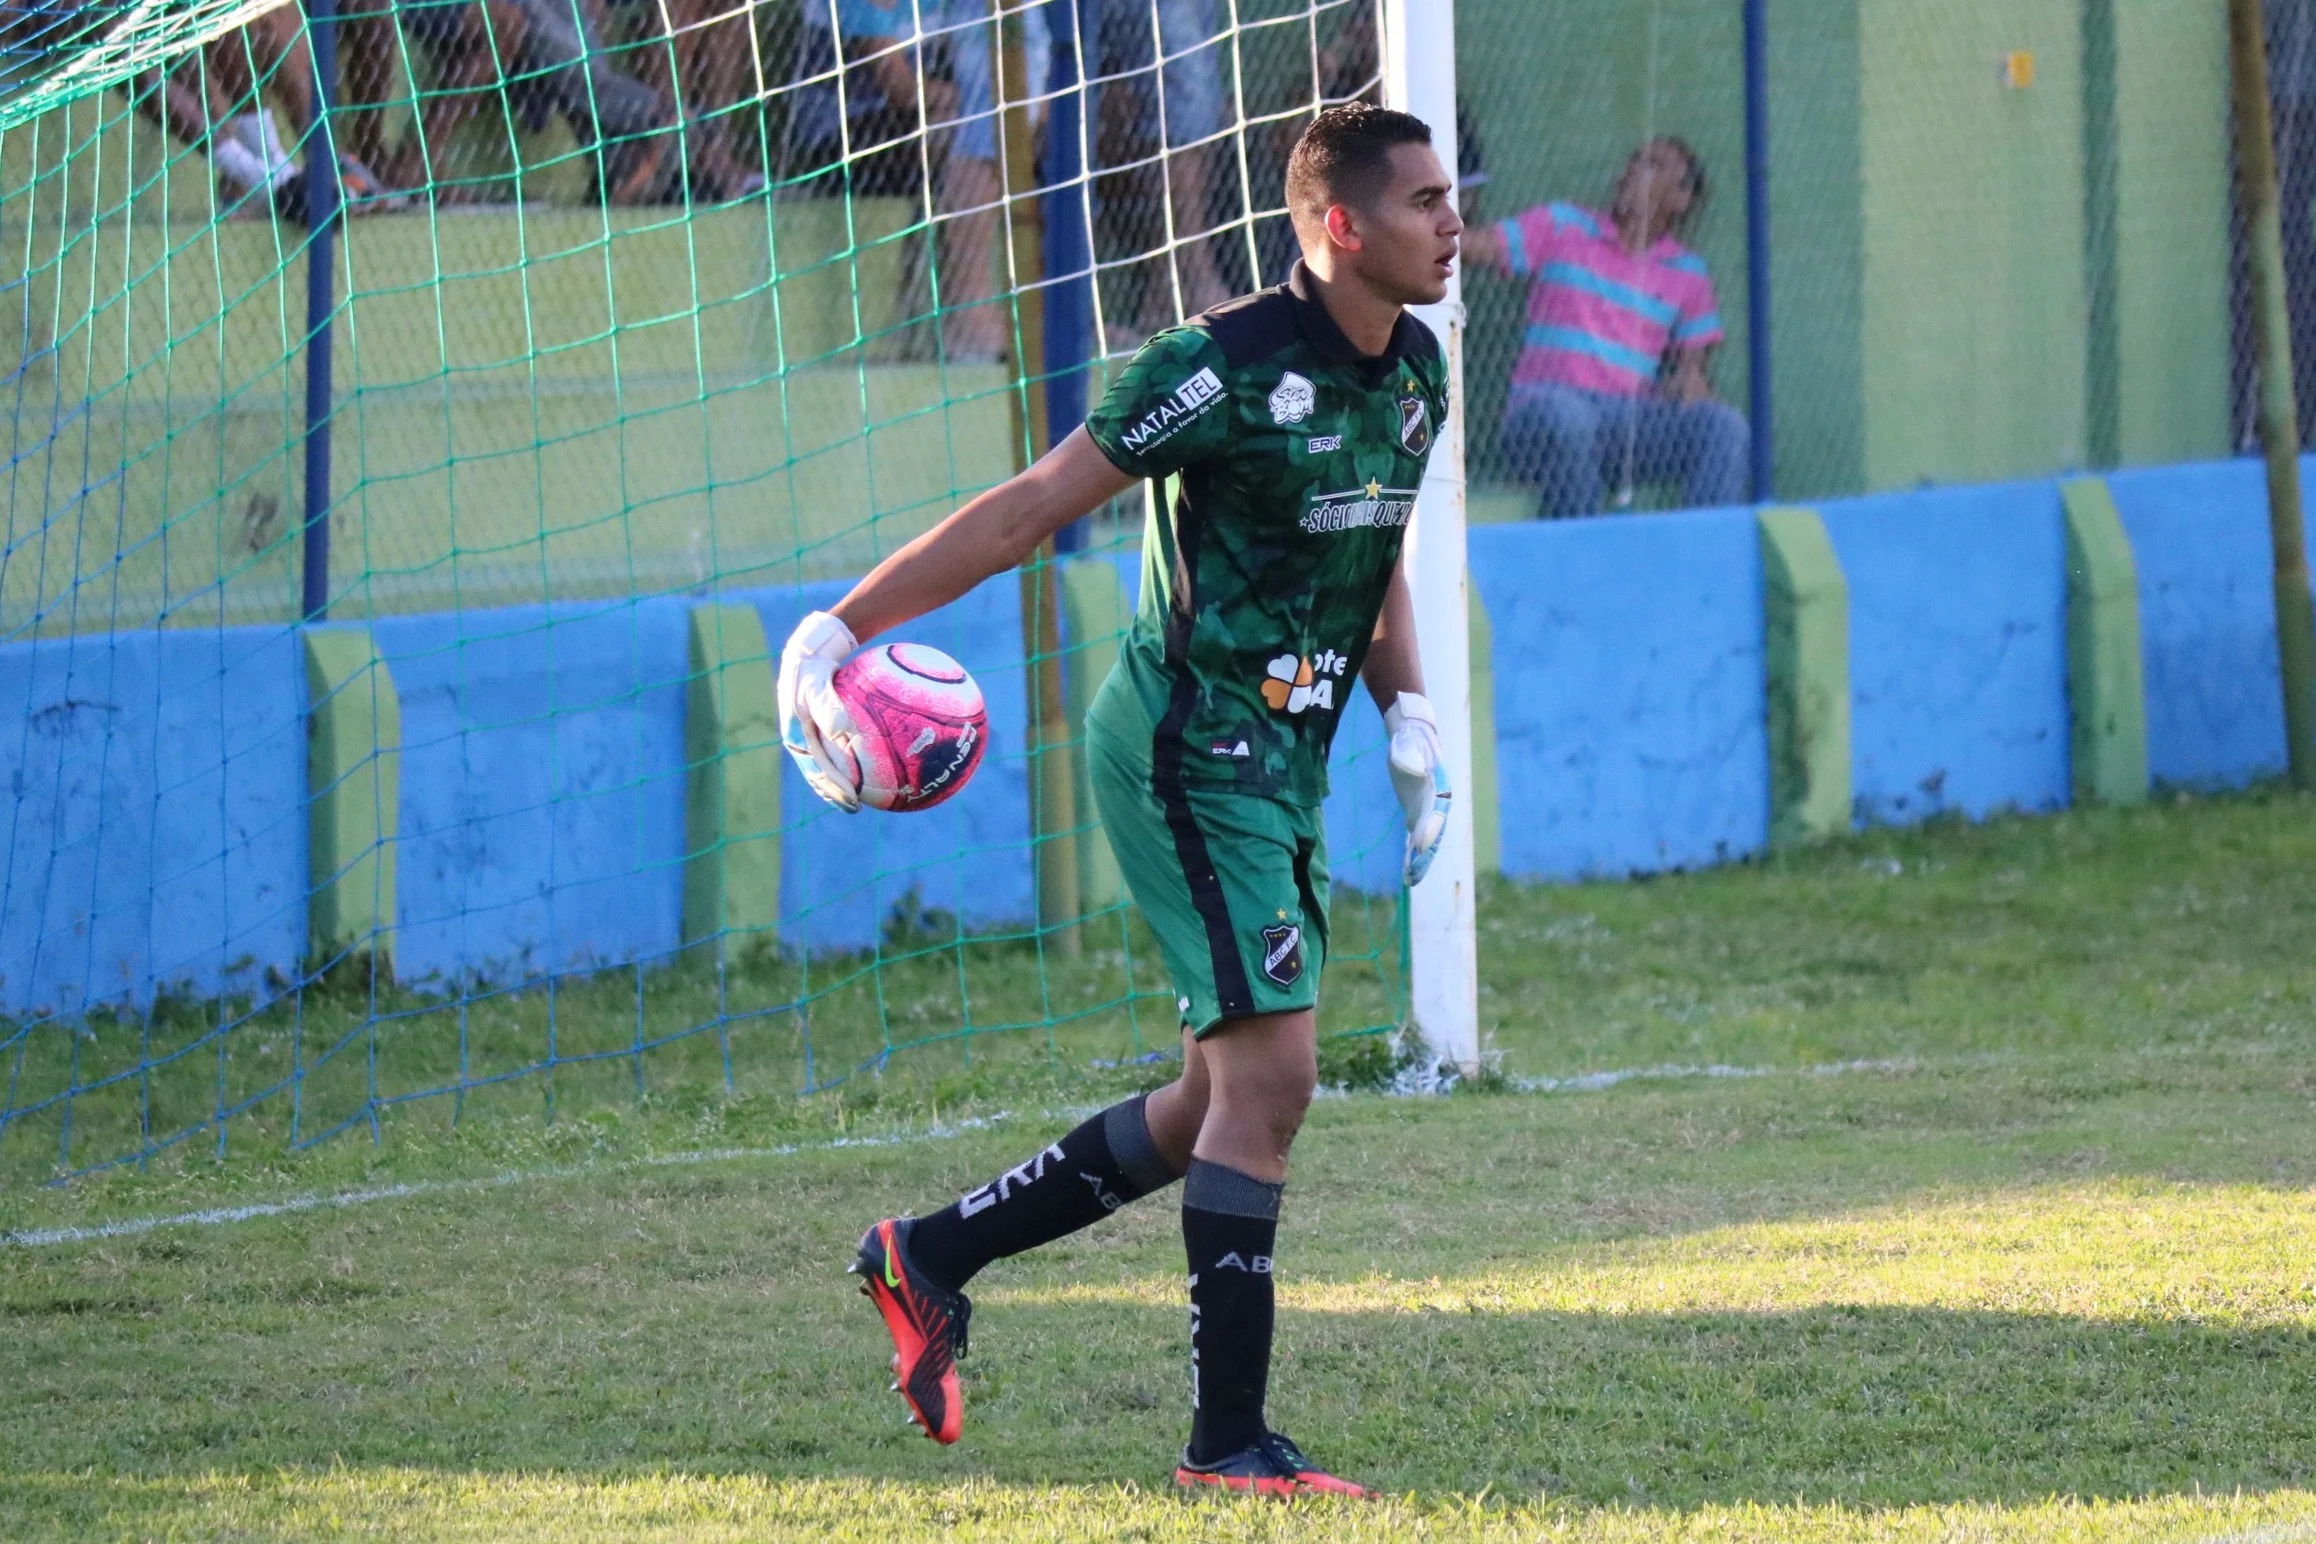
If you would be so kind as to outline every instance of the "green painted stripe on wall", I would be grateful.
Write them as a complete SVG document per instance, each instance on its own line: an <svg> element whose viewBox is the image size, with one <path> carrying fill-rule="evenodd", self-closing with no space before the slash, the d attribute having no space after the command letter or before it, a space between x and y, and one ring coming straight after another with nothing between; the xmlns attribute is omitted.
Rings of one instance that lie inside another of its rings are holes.
<svg viewBox="0 0 2316 1544"><path fill-rule="evenodd" d="M2132 805L2144 801L2148 786L2147 728L2137 579L2134 554L2104 479L2084 478L2061 484L2066 520L2068 600L2068 658L2073 798L2079 804Z"/></svg>
<svg viewBox="0 0 2316 1544"><path fill-rule="evenodd" d="M774 667L759 613L748 605L702 605L691 611L686 721L687 795L683 934L687 944L711 938L769 947L777 941L781 877L781 814L785 753L780 744Z"/></svg>
<svg viewBox="0 0 2316 1544"><path fill-rule="evenodd" d="M308 704L309 854L308 943L314 965L321 969L348 952L367 952L380 962L391 959L397 904L396 840L398 829L400 722L398 691L366 627L307 630L302 636Z"/></svg>
<svg viewBox="0 0 2316 1544"><path fill-rule="evenodd" d="M1853 822L1847 582L1818 513L1805 508L1763 509L1756 518L1764 571L1765 644L1771 798L1769 834L1774 847L1848 832Z"/></svg>
<svg viewBox="0 0 2316 1544"><path fill-rule="evenodd" d="M1474 824L1475 868L1478 873L1501 873L1501 834L1492 667L1492 626L1477 587L1467 585L1468 596L1472 764L1470 810Z"/></svg>

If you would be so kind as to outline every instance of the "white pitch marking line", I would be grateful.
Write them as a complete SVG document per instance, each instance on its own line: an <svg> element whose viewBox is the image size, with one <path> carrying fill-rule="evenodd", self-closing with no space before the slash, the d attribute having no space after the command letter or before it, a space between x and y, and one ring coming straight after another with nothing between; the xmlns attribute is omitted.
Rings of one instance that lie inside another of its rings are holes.
<svg viewBox="0 0 2316 1544"><path fill-rule="evenodd" d="M1865 1059L1792 1068L1675 1064L1602 1071L1559 1078L1543 1077L1513 1079L1512 1086L1523 1093L1567 1093L1600 1091L1631 1081L1773 1077L1782 1074L1817 1077L1873 1072L1908 1073L1920 1070L1920 1063L1910 1059Z"/></svg>
<svg viewBox="0 0 2316 1544"><path fill-rule="evenodd" d="M949 1140L1014 1118L1010 1111L886 1136L845 1137L817 1143L691 1151L601 1165L580 1165L502 1173L484 1177L416 1182L117 1221L109 1223L0 1232L0 1247L34 1248L135 1236L166 1228L220 1226L287 1215L350 1208L376 1202L501 1188L537 1180L566 1179L656 1167L679 1167L752 1158L777 1158L855 1148L883 1148ZM1866 1072L1905 1073L1921 1069L1911 1060L1858 1060L1793 1068L1666 1064L1568 1076L1515 1079L1511 1086L1523 1093L1564 1094L1598 1092L1632 1081L1774 1077L1782 1074L1817 1077ZM1090 1109L1040 1112L1054 1118L1082 1118Z"/></svg>
<svg viewBox="0 0 2316 1544"><path fill-rule="evenodd" d="M0 1246L35 1247L135 1236L165 1228L219 1226L272 1217L361 1206L375 1202L500 1188L536 1180L558 1180L649 1168L690 1166L752 1158L776 1158L848 1149L892 1147L949 1140L1012 1119L1011 1111L885 1136L842 1137L819 1143L782 1144L774 1147L697 1150L600 1165L578 1165L523 1171L507 1171L484 1177L414 1182L325 1194L305 1194L281 1200L123 1220L109 1223L0 1232Z"/></svg>

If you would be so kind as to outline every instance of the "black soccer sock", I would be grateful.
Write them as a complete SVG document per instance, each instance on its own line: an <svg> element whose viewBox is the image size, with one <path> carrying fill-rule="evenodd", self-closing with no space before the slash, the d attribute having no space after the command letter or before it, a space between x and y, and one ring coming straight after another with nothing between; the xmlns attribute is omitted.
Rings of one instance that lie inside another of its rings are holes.
<svg viewBox="0 0 2316 1544"><path fill-rule="evenodd" d="M1173 1183L1180 1176L1166 1163L1150 1137L1144 1107L1147 1095L1138 1095L1094 1115L1050 1147L936 1213L913 1220L907 1239L908 1258L920 1269L951 1290L960 1288L991 1261L1026 1251L1089 1226L1120 1207Z"/></svg>
<svg viewBox="0 0 2316 1544"><path fill-rule="evenodd" d="M1264 1408L1274 1323L1272 1256L1283 1185L1263 1182L1227 1166L1193 1158L1184 1187L1182 1222L1189 1272L1194 1413L1189 1455L1194 1462L1210 1463L1253 1444L1265 1434Z"/></svg>

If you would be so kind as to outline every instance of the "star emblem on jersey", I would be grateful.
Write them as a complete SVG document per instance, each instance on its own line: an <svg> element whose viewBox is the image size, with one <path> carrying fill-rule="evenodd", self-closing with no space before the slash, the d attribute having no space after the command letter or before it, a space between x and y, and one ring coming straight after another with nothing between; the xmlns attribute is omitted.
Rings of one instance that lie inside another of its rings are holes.
<svg viewBox="0 0 2316 1544"><path fill-rule="evenodd" d="M1265 702L1274 710L1296 715L1313 706L1331 711L1335 707L1333 685L1347 673L1348 658L1330 649L1308 659L1288 653L1270 660L1260 689Z"/></svg>
<svg viewBox="0 0 2316 1544"><path fill-rule="evenodd" d="M1399 398L1397 404L1400 415L1399 441L1408 454L1420 456L1426 453L1431 443L1432 432L1427 404L1420 395L1412 394Z"/></svg>
<svg viewBox="0 0 2316 1544"><path fill-rule="evenodd" d="M1292 986L1301 976L1303 969L1300 926L1289 923L1261 929L1261 937L1264 948L1263 969L1265 976L1280 987Z"/></svg>
<svg viewBox="0 0 2316 1544"><path fill-rule="evenodd" d="M1309 418L1315 407L1315 388L1310 380L1293 371L1287 371L1269 396L1268 403L1275 425L1284 426L1300 423Z"/></svg>

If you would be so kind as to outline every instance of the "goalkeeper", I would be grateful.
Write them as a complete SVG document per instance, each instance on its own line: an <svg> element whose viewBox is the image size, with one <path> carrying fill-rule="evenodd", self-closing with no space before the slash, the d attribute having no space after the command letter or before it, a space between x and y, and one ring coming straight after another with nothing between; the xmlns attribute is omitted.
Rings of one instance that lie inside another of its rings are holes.
<svg viewBox="0 0 2316 1544"><path fill-rule="evenodd" d="M1320 114L1291 153L1285 195L1304 257L1287 284L1227 303L1146 343L1083 427L1025 472L973 501L879 566L829 612L807 616L785 646L778 679L784 742L823 799L857 808L846 759L828 751L854 731L830 684L834 668L861 641L910 621L1028 558L1051 533L1141 481L1180 476L1176 497L1154 501L1136 621L1087 719L1093 788L1106 834L1175 981L1184 1033L1182 1076L1161 1090L1117 1104L936 1214L871 1227L854 1266L893 1334L898 1388L930 1437L955 1442L963 1417L954 1360L966 1350L967 1280L989 1263L1067 1235L1180 1178L1189 1279L1194 1415L1177 1482L1278 1495L1365 1492L1314 1467L1263 1416L1273 1325L1274 1238L1290 1148L1316 1084L1316 995L1327 943L1328 878L1320 816L1329 747L1356 676L1385 710L1391 772L1408 824L1404 880L1420 882L1443 833L1450 801L1399 554L1427 456L1447 409L1444 359L1432 333L1403 309L1443 297L1461 233L1453 186L1418 118L1356 103Z"/></svg>

